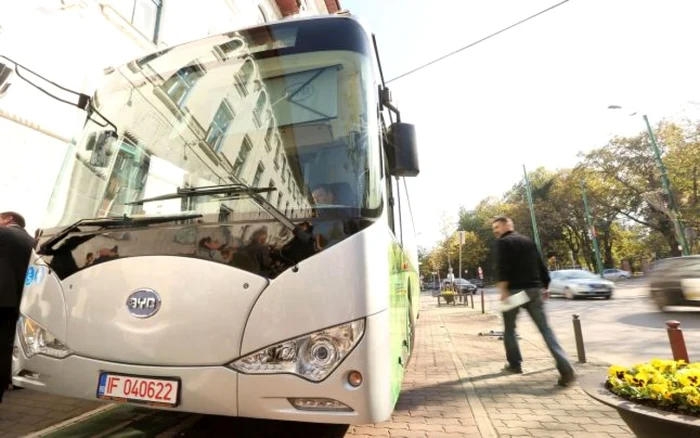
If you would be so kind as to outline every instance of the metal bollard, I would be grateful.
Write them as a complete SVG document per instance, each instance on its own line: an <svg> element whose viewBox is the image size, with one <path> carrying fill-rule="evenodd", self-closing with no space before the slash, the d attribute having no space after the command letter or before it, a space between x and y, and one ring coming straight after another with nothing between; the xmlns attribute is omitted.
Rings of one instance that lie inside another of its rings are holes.
<svg viewBox="0 0 700 438"><path fill-rule="evenodd" d="M573 314L573 322L575 338L578 358L579 363L586 363L586 359L585 350L582 332L581 326L581 322L578 314Z"/></svg>
<svg viewBox="0 0 700 438"><path fill-rule="evenodd" d="M485 312L485 307L484 294L484 290L485 289L481 288L481 304L482 314L486 313Z"/></svg>
<svg viewBox="0 0 700 438"><path fill-rule="evenodd" d="M470 292L470 296L471 308L474 309L474 296L475 292L471 293Z"/></svg>
<svg viewBox="0 0 700 438"><path fill-rule="evenodd" d="M682 331L680 328L680 321L670 320L666 322L666 323L669 340L674 360L683 360L687 363L689 363L689 359L687 350Z"/></svg>

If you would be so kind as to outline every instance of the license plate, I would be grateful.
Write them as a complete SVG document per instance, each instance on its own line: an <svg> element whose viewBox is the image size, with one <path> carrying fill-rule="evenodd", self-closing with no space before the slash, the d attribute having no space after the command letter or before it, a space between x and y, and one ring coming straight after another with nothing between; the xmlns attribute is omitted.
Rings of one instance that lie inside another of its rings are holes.
<svg viewBox="0 0 700 438"><path fill-rule="evenodd" d="M178 406L179 402L180 386L180 379L176 378L154 378L111 373L104 372L100 374L97 391L97 398L102 399L116 401L141 403L150 405L164 407L173 407Z"/></svg>

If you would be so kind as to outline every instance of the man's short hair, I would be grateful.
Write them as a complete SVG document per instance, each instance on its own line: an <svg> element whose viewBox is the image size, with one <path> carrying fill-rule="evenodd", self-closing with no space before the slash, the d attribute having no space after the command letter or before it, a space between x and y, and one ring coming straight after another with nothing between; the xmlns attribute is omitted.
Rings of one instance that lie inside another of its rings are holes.
<svg viewBox="0 0 700 438"><path fill-rule="evenodd" d="M506 216L498 216L500 217L496 217L492 222L492 224L497 222L500 223L505 224L512 223L512 219Z"/></svg>
<svg viewBox="0 0 700 438"><path fill-rule="evenodd" d="M25 228L26 224L26 222L23 216L16 212L10 211L6 211L8 212L4 212L0 213L0 217L3 218L10 218L12 222L13 223L21 227L21 228Z"/></svg>

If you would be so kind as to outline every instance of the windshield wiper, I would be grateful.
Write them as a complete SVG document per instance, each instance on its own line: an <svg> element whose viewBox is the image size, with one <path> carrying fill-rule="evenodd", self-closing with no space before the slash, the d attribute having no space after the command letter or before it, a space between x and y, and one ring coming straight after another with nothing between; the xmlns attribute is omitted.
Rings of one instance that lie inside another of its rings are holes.
<svg viewBox="0 0 700 438"><path fill-rule="evenodd" d="M46 254L52 250L55 245L66 237L71 233L77 230L82 226L97 226L101 228L105 228L117 225L122 226L126 225L131 226L137 226L147 224L161 223L198 218L203 216L200 214L182 214L178 215L150 216L144 217L116 216L112 217L92 218L81 219L74 223L65 227L39 246L39 254Z"/></svg>
<svg viewBox="0 0 700 438"><path fill-rule="evenodd" d="M186 188L177 188L176 192L148 198L144 198L131 202L125 203L125 205L141 205L148 202L181 198L186 198L202 196L225 194L230 195L236 195L249 196L253 193L266 193L277 189L275 188L251 188L242 184L226 184L224 185L207 186Z"/></svg>
<svg viewBox="0 0 700 438"><path fill-rule="evenodd" d="M272 216L276 220L290 230L294 236L298 238L305 243L310 243L312 239L311 235L299 226L294 224L287 216L274 206L264 197L260 194L278 190L274 187L260 188L254 188L242 183L235 183L218 185L184 188L178 188L174 193L142 199L125 204L128 205L141 205L147 202L180 198L186 198L213 195L222 195L242 197L246 197L252 200Z"/></svg>

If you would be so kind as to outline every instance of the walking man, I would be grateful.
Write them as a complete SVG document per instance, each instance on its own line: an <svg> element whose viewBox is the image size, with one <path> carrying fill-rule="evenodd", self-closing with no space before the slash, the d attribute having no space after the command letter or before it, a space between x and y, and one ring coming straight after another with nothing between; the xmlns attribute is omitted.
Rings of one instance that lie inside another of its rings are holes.
<svg viewBox="0 0 700 438"><path fill-rule="evenodd" d="M515 232L512 220L506 217L498 217L492 223L493 232L496 237L498 287L501 294L501 301L513 294L523 291L527 293L529 301L521 306L516 307L503 313L505 329L504 342L508 363L503 370L514 373L522 373L522 358L516 334L516 320L520 307L524 307L530 315L543 337L549 350L553 357L560 375L558 386L569 386L575 379L575 372L547 322L543 304L545 294L550 282L548 271L536 246L532 240Z"/></svg>
<svg viewBox="0 0 700 438"><path fill-rule="evenodd" d="M19 314L19 307L30 256L35 241L25 230L25 220L20 214L13 212L2 212L0 216L0 402L1 404L4 391L8 386L11 372L12 356L16 325Z"/></svg>

